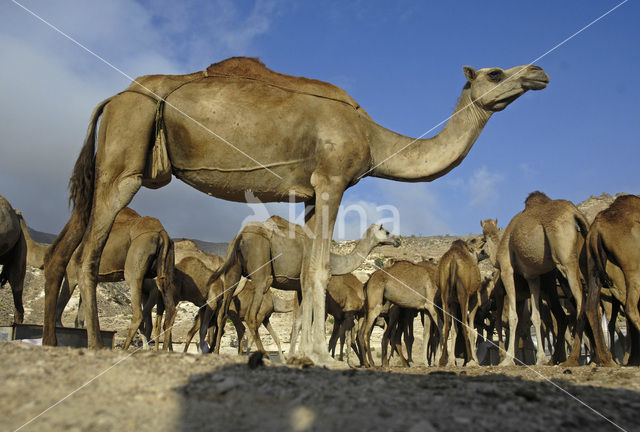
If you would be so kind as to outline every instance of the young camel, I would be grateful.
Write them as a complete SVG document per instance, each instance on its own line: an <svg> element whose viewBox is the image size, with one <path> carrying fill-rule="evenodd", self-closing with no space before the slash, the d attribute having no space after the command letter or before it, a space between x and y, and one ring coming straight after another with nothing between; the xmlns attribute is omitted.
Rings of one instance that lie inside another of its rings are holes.
<svg viewBox="0 0 640 432"><path fill-rule="evenodd" d="M624 195L617 198L611 205L596 216L587 236L586 245L588 285L586 303L583 311L579 309L577 328L572 351L567 363L576 365L578 356L574 354L580 346L581 332L584 327L585 313L594 334L596 357L599 364L615 366L610 350L606 349L598 308L601 292L600 283L617 291L627 317L629 331L640 328L640 313L638 307L640 296L640 197L633 195ZM616 283L610 276L617 272L610 264L620 268L624 278L624 285L618 276ZM626 351L630 352L631 347L629 344L632 338L628 337Z"/></svg>
<svg viewBox="0 0 640 432"><path fill-rule="evenodd" d="M164 326L165 332L164 349L168 349L175 312L173 276L174 276L174 254L173 243L159 220L151 217L142 217L131 208L124 208L117 216L105 245L99 265L99 282L109 282L126 281L131 291L132 319L124 346L126 351L143 321L142 302L143 280L147 278L157 278L159 287L167 313ZM57 321L61 325L62 314L79 280L81 269L79 261L81 252L78 248L67 268L66 278L61 289L57 311ZM79 315L83 308L79 305Z"/></svg>
<svg viewBox="0 0 640 432"><path fill-rule="evenodd" d="M89 348L100 348L98 312L95 294L100 256L117 212L127 206L141 187L159 188L166 185L173 175L200 191L225 200L247 202L245 191L250 190L263 202L290 201L304 202L307 210L306 231L310 238L302 260L301 284L307 296L299 354L320 363L329 359L324 331L325 293L330 273L330 246L340 203L345 190L367 176L410 182L433 181L457 167L467 155L492 115L505 109L527 91L545 89L550 79L540 67L533 65L517 66L509 69L464 67L465 82L453 116L436 136L426 139L415 139L395 133L375 123L362 107L344 91L328 83L276 73L256 59L232 58L209 66L206 70L186 75L151 75L140 77L125 90L101 102L92 114L86 140L75 165L71 182L72 216L50 249L45 262L45 310L43 344L55 345L55 311L58 292L67 264L78 244L82 243L80 288L89 306L87 327ZM259 304L253 303L250 315L256 317Z"/></svg>
<svg viewBox="0 0 640 432"><path fill-rule="evenodd" d="M348 342L347 351L347 362L349 362L351 348L355 348L356 340L353 330L355 323L362 315L364 308L365 301L364 284L352 273L349 274L332 276L329 281L327 288L326 307L327 314L332 316L334 320L332 332L329 341L329 350L335 358L335 349L339 338L341 341L339 359L343 361L343 353L345 338ZM361 354L356 350L358 356Z"/></svg>
<svg viewBox="0 0 640 432"><path fill-rule="evenodd" d="M14 323L22 323L24 318L24 310L22 298L24 280L26 273L27 248L24 231L21 228L20 217L7 200L0 194L0 264L3 268L0 272L0 289L8 282L10 284L12 292L14 304Z"/></svg>
<svg viewBox="0 0 640 432"><path fill-rule="evenodd" d="M539 309L541 285L540 276L557 269L568 282L573 297L579 311L582 303L582 275L579 263L579 257L589 225L585 217L571 202L564 200L551 200L544 193L537 191L530 194L525 201L525 209L514 217L505 230L498 247L496 259L508 301L509 343L506 356L500 365L513 365L515 356L515 337L518 318L516 312L516 285L515 278L519 273L526 279L531 299L531 318L536 329L537 347L537 364L542 364L547 362L543 347L542 332Z"/></svg>
<svg viewBox="0 0 640 432"><path fill-rule="evenodd" d="M194 281L202 297L201 307L196 316L192 327L187 334L184 351L187 351L194 335L200 330L200 345L203 353L209 352L208 344L206 344L203 328L209 328L217 338L218 331L217 322L214 318L222 305L223 289L224 285L221 279L217 278L211 283L213 272L202 264ZM236 330L238 342L238 355L242 354L242 342L246 331L242 321L245 321L255 293L251 280L244 280L235 287L228 313L228 317L233 323ZM278 349L278 353L281 361L285 361L281 347L281 343L277 333L270 324L270 318L273 313L285 313L293 311L293 305L274 296L270 288L264 295L259 311L258 319L272 337ZM206 327L201 323L207 322Z"/></svg>
<svg viewBox="0 0 640 432"><path fill-rule="evenodd" d="M469 314L469 299L478 295L482 287L481 278L476 259L471 253L466 243L461 240L455 240L449 249L440 260L438 266L439 283L444 317L443 346L442 354L439 362L440 366L455 366L455 351L448 357L448 340L452 322L452 316L458 316L455 305L457 304L460 310L461 330L464 338L466 355L465 365L478 365L475 349L475 341L476 341L474 324L478 303ZM458 324L454 321L453 325Z"/></svg>
<svg viewBox="0 0 640 432"><path fill-rule="evenodd" d="M423 352L421 356L421 361L426 363L426 351L432 324L436 325L437 320L436 301L439 294L437 285L433 279L433 263L427 261L417 264L406 261L398 261L388 268L376 270L371 276L365 287L366 298L364 322L358 332L358 341L364 367L373 367L374 363L370 347L370 335L376 320L382 311L386 301L402 307L425 311L423 341Z"/></svg>
<svg viewBox="0 0 640 432"><path fill-rule="evenodd" d="M229 251L224 264L213 276L212 280L222 277L224 281L223 306L217 313L217 337L214 352L219 352L220 340L231 298L231 288L239 283L241 276L249 278L253 281L250 287L254 290L250 311L255 310L255 305L261 305L263 294L271 287L284 290L293 290L302 294L302 303L295 320L291 340L290 355L294 352L297 329L306 313L311 313L311 305L305 306L305 294L309 297L300 283L302 261L310 241L302 227L277 216L273 216L263 223L249 223L238 233L229 246ZM351 253L344 255L330 254L330 270L332 274L347 274L356 269L375 246L387 244L399 245L399 239L391 234L380 225L371 225ZM259 322L256 315L249 314L246 319L250 334L254 339L259 350L265 352L257 333ZM327 299L323 292L323 303ZM207 310L207 316L213 311ZM209 322L206 318L203 323Z"/></svg>

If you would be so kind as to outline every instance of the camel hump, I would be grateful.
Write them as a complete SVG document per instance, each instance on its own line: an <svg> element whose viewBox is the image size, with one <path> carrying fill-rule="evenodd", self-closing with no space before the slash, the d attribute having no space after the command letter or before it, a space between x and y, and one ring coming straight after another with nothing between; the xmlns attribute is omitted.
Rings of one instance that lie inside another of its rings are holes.
<svg viewBox="0 0 640 432"><path fill-rule="evenodd" d="M636 219L640 213L640 197L629 194L627 195L622 195L616 198L607 209L603 210L597 215L596 219L603 219L609 222L615 223L622 218L628 218L635 215Z"/></svg>
<svg viewBox="0 0 640 432"><path fill-rule="evenodd" d="M128 207L125 207L117 214L116 219L116 223L119 222L123 222L132 219L141 217L136 211Z"/></svg>
<svg viewBox="0 0 640 432"><path fill-rule="evenodd" d="M329 83L313 79L302 77L298 77L279 73L267 68L258 58L238 57L233 57L210 65L206 70L207 75L223 74L256 80L295 91L307 93L327 98L338 100L353 106L356 109L359 105L345 91L338 87Z"/></svg>
<svg viewBox="0 0 640 432"><path fill-rule="evenodd" d="M538 205L545 204L552 200L544 193L540 191L534 191L529 194L525 200L525 209L529 209Z"/></svg>

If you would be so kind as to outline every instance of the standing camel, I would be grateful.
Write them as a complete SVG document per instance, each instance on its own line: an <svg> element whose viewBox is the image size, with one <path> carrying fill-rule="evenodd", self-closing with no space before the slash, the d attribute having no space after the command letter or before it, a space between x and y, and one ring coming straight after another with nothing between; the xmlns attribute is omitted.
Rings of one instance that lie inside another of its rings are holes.
<svg viewBox="0 0 640 432"><path fill-rule="evenodd" d="M157 278L167 312L165 323L165 332L164 349L168 348L175 312L173 276L174 276L174 256L173 243L159 220L151 217L142 217L131 208L123 208L116 217L102 253L98 275L98 282L115 282L125 280L131 291L132 319L124 346L126 351L143 320L142 303L143 279L148 278ZM71 259L66 271L66 279L61 290L57 311L57 320L60 324L63 311L81 277L82 268L79 262L80 250L78 250ZM81 290L81 299L84 303L80 308L90 306Z"/></svg>
<svg viewBox="0 0 640 432"><path fill-rule="evenodd" d="M570 357L566 364L577 364L577 355L573 354L579 350L585 312L594 335L597 362L604 365L615 365L610 351L606 348L598 311L600 296L600 280L614 292L627 290L625 294L620 293L617 297L621 299L624 311L627 317L628 331L631 335L633 327L640 331L640 314L639 310L640 290L640 197L633 195L624 195L617 198L611 205L596 216L587 236L586 242L588 286L584 313L579 308L576 335ZM628 336L626 351L630 352L632 338ZM620 277L615 277L619 268L624 277L624 285Z"/></svg>
<svg viewBox="0 0 640 432"><path fill-rule="evenodd" d="M21 228L19 216L7 200L0 194L0 264L3 268L0 272L0 289L8 282L11 286L14 303L14 323L22 323L24 318L24 311L22 297L24 280L26 273L26 267L27 247L23 230Z"/></svg>
<svg viewBox="0 0 640 432"><path fill-rule="evenodd" d="M378 269L371 276L365 287L366 298L364 322L358 332L358 342L364 366L369 367L374 366L370 345L370 335L376 320L382 311L384 306L387 301L404 308L416 309L427 312L424 318L423 349L421 356L421 361L426 362L427 343L431 332L431 325L436 326L437 319L436 302L438 295L438 287L433 278L433 270L429 268L435 265L428 261L416 264L406 261L399 261L385 269ZM408 364L403 358L403 364Z"/></svg>
<svg viewBox="0 0 640 432"><path fill-rule="evenodd" d="M310 310L310 306L304 307L304 299L312 294L306 292L300 282L304 256L309 246L310 240L302 226L294 224L278 216L273 216L263 223L249 223L239 232L229 245L228 254L223 265L213 276L212 281L221 277L224 281L223 306L217 313L217 328L222 330L233 292L232 288L238 284L241 276L251 278L254 295L246 320L247 326L259 349L265 352L257 333L260 323L252 312L257 304L258 310L262 300L262 295L271 287L284 290L302 291L302 302L301 309L297 314L292 331L290 354L293 353L300 317ZM332 274L347 274L358 268L372 249L377 245L392 244L399 245L399 239L391 234L380 225L371 225L350 254L344 255L330 254L330 270ZM214 352L219 352L222 331L218 331Z"/></svg>
<svg viewBox="0 0 640 432"><path fill-rule="evenodd" d="M493 113L501 111L527 91L545 89L550 79L540 67L531 64L508 69L463 67L466 81L454 112L446 126L433 138L416 140L393 132L377 124L346 92L328 83L276 73L266 68L258 59L232 58L212 65L203 71L185 75L152 75L140 77L124 91L101 102L92 114L86 140L77 160L70 183L70 197L75 210L48 253L45 268L45 312L43 344L55 345L55 310L58 290L68 261L78 244L82 244L80 289L87 301L89 319L87 327L89 348L101 347L95 290L100 256L116 214L129 203L141 186L156 188L166 185L173 175L200 191L222 199L246 203L247 190L263 202L295 201L306 203L306 230L311 239L303 257L302 285L307 293L300 354L322 363L329 360L324 331L325 290L330 275L329 260L332 234L343 192L366 176L411 182L432 181L446 174L462 162ZM259 303L254 303L250 315L256 316ZM97 122L101 115L100 128L96 145Z"/></svg>
<svg viewBox="0 0 640 432"><path fill-rule="evenodd" d="M455 365L455 352L451 352L451 357L448 356L448 339L456 302L460 310L460 318L461 330L464 338L466 355L465 364L470 365L478 365L475 342L476 341L474 324L478 303L473 307L473 311L469 314L469 299L478 294L482 288L480 272L476 260L472 255L466 243L461 240L455 240L448 251L443 255L438 265L439 284L440 288L444 318L443 343L442 354L439 362L439 366Z"/></svg>
<svg viewBox="0 0 640 432"><path fill-rule="evenodd" d="M585 217L571 202L564 200L551 200L543 192L531 192L525 201L525 209L514 217L506 228L498 246L496 260L508 302L509 344L506 356L500 365L513 365L515 356L515 337L518 318L516 312L516 287L515 276L520 275L527 281L531 300L531 319L536 329L537 349L537 364L544 364L547 360L543 349L542 330L539 309L541 285L540 276L557 269L567 280L578 311L582 303L582 275L579 263L579 257L589 225Z"/></svg>

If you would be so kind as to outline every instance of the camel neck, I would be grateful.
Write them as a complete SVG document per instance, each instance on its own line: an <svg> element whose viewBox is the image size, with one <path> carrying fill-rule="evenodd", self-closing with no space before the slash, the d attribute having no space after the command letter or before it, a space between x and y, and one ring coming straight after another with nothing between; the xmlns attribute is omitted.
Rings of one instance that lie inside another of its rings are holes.
<svg viewBox="0 0 640 432"><path fill-rule="evenodd" d="M357 242L355 248L348 254L344 255L330 254L330 266L332 275L340 275L350 273L358 268L375 245L368 237L364 237Z"/></svg>
<svg viewBox="0 0 640 432"><path fill-rule="evenodd" d="M397 134L373 123L370 139L373 170L368 174L377 177L409 182L431 181L446 174L461 163L468 153L489 119L492 113L477 106L471 98L470 91L465 88L449 121L436 136L426 139L415 139Z"/></svg>

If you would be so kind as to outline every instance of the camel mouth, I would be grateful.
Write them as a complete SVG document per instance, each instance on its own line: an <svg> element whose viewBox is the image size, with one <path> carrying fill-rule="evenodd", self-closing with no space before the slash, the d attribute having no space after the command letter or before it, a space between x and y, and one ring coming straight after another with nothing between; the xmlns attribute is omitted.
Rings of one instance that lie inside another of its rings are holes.
<svg viewBox="0 0 640 432"><path fill-rule="evenodd" d="M392 237L394 238L390 238L381 243L383 245L391 245L395 247L396 248L401 246L401 239L398 237Z"/></svg>
<svg viewBox="0 0 640 432"><path fill-rule="evenodd" d="M547 87L550 78L546 77L545 78L527 79L523 81L523 87L527 90L541 90Z"/></svg>

